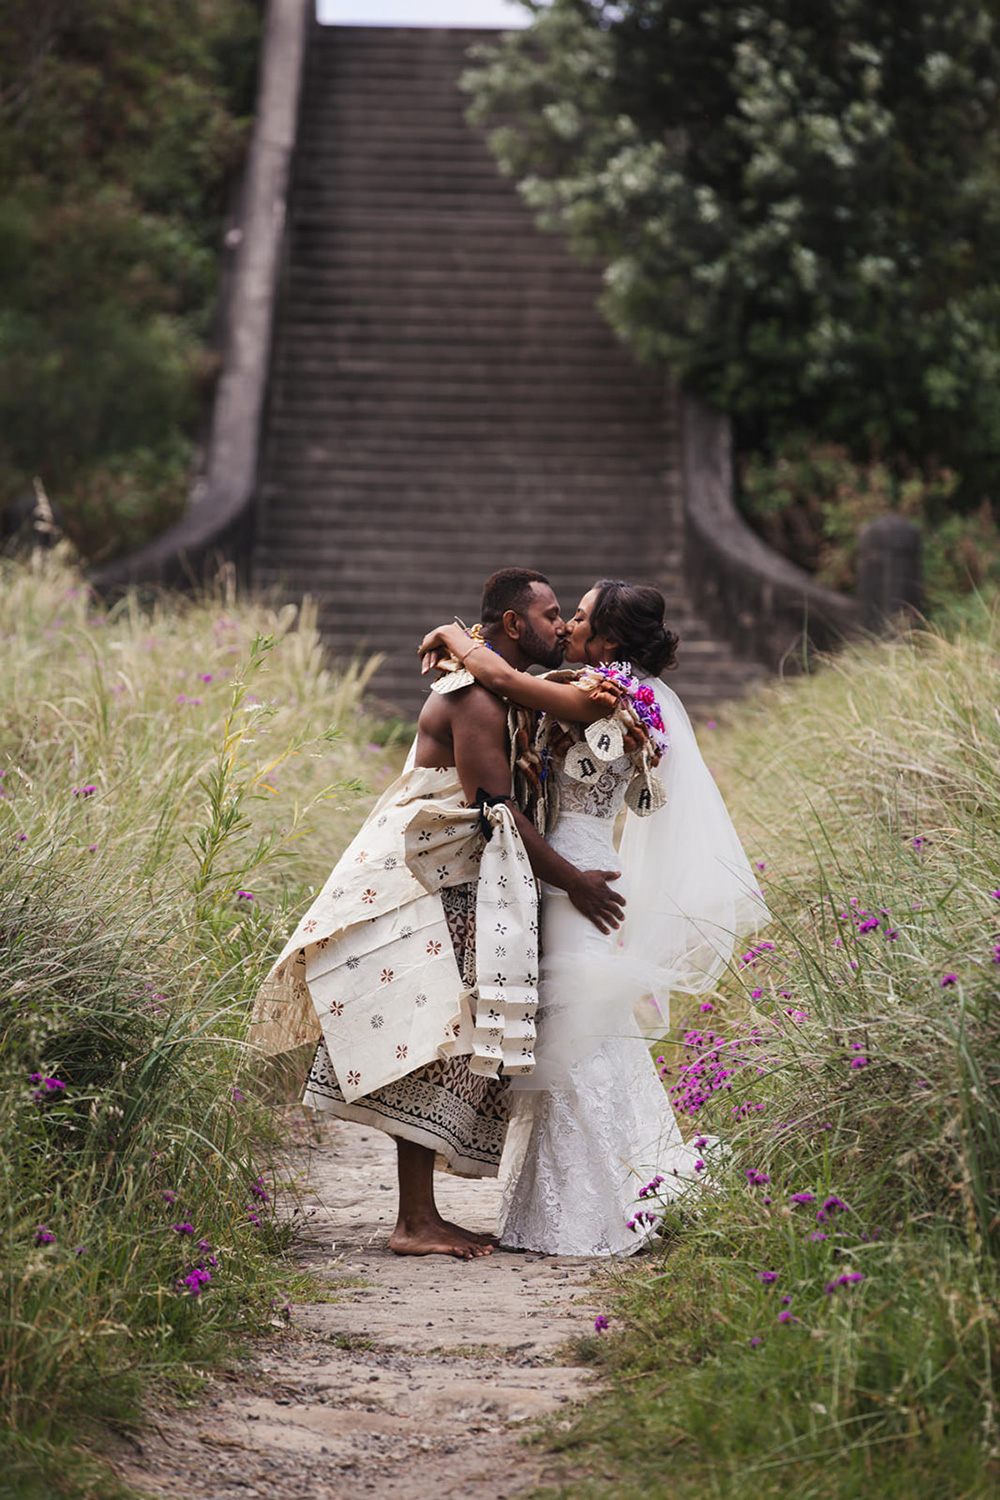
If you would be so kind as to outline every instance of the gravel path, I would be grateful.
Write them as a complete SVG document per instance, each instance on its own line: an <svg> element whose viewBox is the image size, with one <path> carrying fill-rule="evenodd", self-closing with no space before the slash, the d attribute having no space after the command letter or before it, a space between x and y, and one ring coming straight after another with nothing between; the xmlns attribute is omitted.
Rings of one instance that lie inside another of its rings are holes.
<svg viewBox="0 0 1000 1500"><path fill-rule="evenodd" d="M297 1148L289 1165L306 1176L313 1239L296 1257L330 1282L332 1299L295 1306L291 1333L256 1345L249 1367L212 1382L195 1409L156 1414L139 1452L119 1457L117 1472L147 1495L180 1500L228 1500L256 1495L271 1500L349 1500L374 1494L389 1500L424 1500L428 1494L448 1500L499 1500L522 1493L544 1478L548 1459L523 1443L523 1431L537 1419L566 1411L592 1393L593 1374L573 1364L565 1341L590 1329L606 1282L593 1261L500 1252L468 1263L444 1257L399 1258L386 1249L395 1207L394 1148L388 1138L367 1128L334 1120L321 1139ZM471 1182L439 1173L438 1198L443 1215L476 1230L495 1228L499 1191L495 1182Z"/></svg>

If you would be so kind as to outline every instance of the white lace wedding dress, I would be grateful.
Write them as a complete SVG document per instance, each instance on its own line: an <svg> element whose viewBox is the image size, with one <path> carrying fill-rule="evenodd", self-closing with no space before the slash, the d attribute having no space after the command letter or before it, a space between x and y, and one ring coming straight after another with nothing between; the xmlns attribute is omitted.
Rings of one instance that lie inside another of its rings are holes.
<svg viewBox="0 0 1000 1500"><path fill-rule="evenodd" d="M505 1178L500 1223L501 1242L508 1246L568 1256L611 1256L633 1254L654 1232L647 1222L628 1228L637 1211L655 1212L655 1200L638 1201L638 1192L657 1175L664 1179L657 1191L667 1198L687 1189L695 1179L698 1153L684 1141L646 1042L627 1005L617 1012L616 1035L579 1036L578 1054L546 1090L518 1093L502 1170ZM589 967L598 972L615 952L616 937L604 935L576 910L564 893L546 886L543 894L539 1042L544 1043L547 1016L564 1007L562 1018L572 1018L574 994ZM633 770L627 756L610 764L597 781L585 787L556 768L561 810L548 842L580 869L620 870L612 833Z"/></svg>

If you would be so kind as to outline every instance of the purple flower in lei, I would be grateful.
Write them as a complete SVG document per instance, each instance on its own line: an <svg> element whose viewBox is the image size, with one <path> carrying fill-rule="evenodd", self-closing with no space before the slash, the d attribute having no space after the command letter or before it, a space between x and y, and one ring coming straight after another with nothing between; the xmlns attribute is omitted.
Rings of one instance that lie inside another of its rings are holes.
<svg viewBox="0 0 1000 1500"><path fill-rule="evenodd" d="M652 688L647 684L639 684L626 663L614 662L610 666L600 665L589 667L587 670L614 683L624 690L630 709L648 732L653 742L662 753L667 749L669 742L665 726Z"/></svg>

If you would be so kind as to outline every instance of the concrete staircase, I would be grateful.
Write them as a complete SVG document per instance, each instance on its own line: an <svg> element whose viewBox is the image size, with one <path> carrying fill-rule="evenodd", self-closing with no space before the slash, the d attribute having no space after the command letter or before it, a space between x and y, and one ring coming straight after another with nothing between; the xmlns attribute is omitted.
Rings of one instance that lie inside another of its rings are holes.
<svg viewBox="0 0 1000 1500"><path fill-rule="evenodd" d="M467 125L458 79L480 31L313 27L307 54L255 517L254 584L293 597L307 591L320 601L322 626L336 653L386 652L373 693L411 716L426 690L417 675L414 648L425 627L454 615L475 620L482 581L494 568L517 563L546 571L568 613L598 576L621 576L661 586L682 639L681 666L671 680L696 716L761 674L711 635L689 607L684 584L676 397L657 377L636 368L595 309L601 275L572 261L557 238L539 232L512 185L500 176L481 135Z"/></svg>

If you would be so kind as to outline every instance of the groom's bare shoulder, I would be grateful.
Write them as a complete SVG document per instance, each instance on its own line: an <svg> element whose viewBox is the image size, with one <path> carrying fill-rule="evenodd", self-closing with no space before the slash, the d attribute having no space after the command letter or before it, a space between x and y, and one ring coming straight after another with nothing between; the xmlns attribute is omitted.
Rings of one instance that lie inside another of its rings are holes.
<svg viewBox="0 0 1000 1500"><path fill-rule="evenodd" d="M492 730L506 737L507 717L507 704L477 682L468 687L443 696L443 700L447 707L454 732L459 727L463 733L476 726L481 730Z"/></svg>
<svg viewBox="0 0 1000 1500"><path fill-rule="evenodd" d="M502 701L476 683L468 687L446 694L431 693L425 701L418 720L418 742L417 765L455 765L456 741L480 740L506 746L507 710Z"/></svg>

